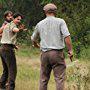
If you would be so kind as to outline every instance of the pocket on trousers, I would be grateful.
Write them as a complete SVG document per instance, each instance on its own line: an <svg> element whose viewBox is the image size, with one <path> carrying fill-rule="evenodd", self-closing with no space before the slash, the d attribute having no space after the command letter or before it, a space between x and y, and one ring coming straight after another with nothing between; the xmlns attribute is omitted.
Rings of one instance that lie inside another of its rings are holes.
<svg viewBox="0 0 90 90"><path fill-rule="evenodd" d="M60 52L59 54L62 60L65 59L65 55L64 52Z"/></svg>

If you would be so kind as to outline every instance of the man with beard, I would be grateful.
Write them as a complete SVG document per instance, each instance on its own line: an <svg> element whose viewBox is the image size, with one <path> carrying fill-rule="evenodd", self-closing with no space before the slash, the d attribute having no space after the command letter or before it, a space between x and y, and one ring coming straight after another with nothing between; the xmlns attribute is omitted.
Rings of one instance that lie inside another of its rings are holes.
<svg viewBox="0 0 90 90"><path fill-rule="evenodd" d="M0 31L0 36L2 36L2 32L6 24L11 22L13 18L13 13L10 11L6 11L4 14L4 19L5 19L4 23L3 23L1 28L0 29L1 33Z"/></svg>
<svg viewBox="0 0 90 90"><path fill-rule="evenodd" d="M13 19L13 13L10 11L5 11L4 16L4 20L5 20L0 29L0 39L2 36L3 30L6 25L6 24L10 23ZM6 66L2 59L1 58L3 67L3 73L0 80L0 87L1 89L5 89L5 85L7 81L7 79L6 72L7 74L6 70ZM1 54L2 48L0 48L0 56ZM4 83L1 82L5 81L4 82Z"/></svg>
<svg viewBox="0 0 90 90"><path fill-rule="evenodd" d="M3 68L3 73L0 80L0 87L1 89L5 89L6 88L8 90L14 90L15 86L15 82L17 71L16 59L14 50L16 41L17 32L18 32L23 29L23 27L19 28L17 26L21 21L22 17L23 18L21 14L19 13L17 13L13 15L13 19L10 23L6 24L3 30L0 30L0 32L4 32L2 34L1 42L2 46L1 56ZM6 85L7 82L7 87Z"/></svg>

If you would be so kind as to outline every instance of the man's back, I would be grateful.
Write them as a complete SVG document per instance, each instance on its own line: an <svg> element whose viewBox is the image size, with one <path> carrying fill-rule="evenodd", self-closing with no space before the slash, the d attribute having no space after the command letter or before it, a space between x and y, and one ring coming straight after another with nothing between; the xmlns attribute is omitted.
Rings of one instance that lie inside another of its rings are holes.
<svg viewBox="0 0 90 90"><path fill-rule="evenodd" d="M64 40L65 34L69 35L69 33L66 25L63 19L57 18L53 16L48 16L48 17L41 21L37 24L36 28L40 34L41 42L40 41L41 47L41 49L63 49L65 47L64 42Z"/></svg>
<svg viewBox="0 0 90 90"><path fill-rule="evenodd" d="M50 78L51 72L53 70L54 77L56 82L56 89L59 90L64 90L65 74L66 67L65 63L65 59L63 51L63 49L65 45L64 44L64 40L67 46L70 59L72 59L72 46L70 40L70 36L69 36L70 34L68 30L67 26L64 20L59 18L57 18L55 17L57 9L57 6L51 3L50 3L46 5L45 5L43 9L45 13L46 17L46 18L38 23L35 28L34 32L31 37L32 43L34 47L40 47L42 52L41 53L41 58L40 62L41 60L40 75L40 85L39 90L47 90L47 88L48 82ZM40 37L40 44L39 46L38 37Z"/></svg>

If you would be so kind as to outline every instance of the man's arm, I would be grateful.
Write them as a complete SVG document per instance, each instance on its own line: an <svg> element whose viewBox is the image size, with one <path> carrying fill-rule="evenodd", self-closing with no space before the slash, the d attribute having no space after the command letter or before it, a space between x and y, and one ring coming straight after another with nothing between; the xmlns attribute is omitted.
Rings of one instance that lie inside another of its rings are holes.
<svg viewBox="0 0 90 90"><path fill-rule="evenodd" d="M38 48L40 48L40 45L37 41L37 40L39 33L35 31L34 32L32 36L31 35L32 46Z"/></svg>
<svg viewBox="0 0 90 90"><path fill-rule="evenodd" d="M0 34L2 34L4 27L1 27L0 30Z"/></svg>
<svg viewBox="0 0 90 90"><path fill-rule="evenodd" d="M1 26L0 30L0 34L2 34L3 30L6 25L6 23L5 23Z"/></svg>
<svg viewBox="0 0 90 90"><path fill-rule="evenodd" d="M70 36L66 36L68 37L65 37L65 42L68 49L68 52L70 60L72 61L73 56L73 52L72 47L71 40Z"/></svg>
<svg viewBox="0 0 90 90"><path fill-rule="evenodd" d="M38 48L40 48L39 42L38 44L36 41L32 41L32 46Z"/></svg>
<svg viewBox="0 0 90 90"><path fill-rule="evenodd" d="M40 45L37 41L37 40L39 36L38 25L36 25L35 29L31 37L32 45L34 47L40 48Z"/></svg>
<svg viewBox="0 0 90 90"><path fill-rule="evenodd" d="M18 27L13 28L13 32L19 32L19 31L24 29L26 27L24 26L19 26L21 27L16 28Z"/></svg>
<svg viewBox="0 0 90 90"><path fill-rule="evenodd" d="M62 19L61 26L61 34L62 32L64 39L65 37L65 42L68 49L69 59L70 57L71 61L72 61L73 54L71 41L70 34L67 26L65 21Z"/></svg>

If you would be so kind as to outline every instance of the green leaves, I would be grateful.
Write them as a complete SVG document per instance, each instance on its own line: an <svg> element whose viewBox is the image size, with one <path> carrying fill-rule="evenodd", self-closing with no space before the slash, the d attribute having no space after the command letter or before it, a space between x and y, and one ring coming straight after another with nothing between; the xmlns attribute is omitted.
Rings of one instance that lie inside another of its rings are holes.
<svg viewBox="0 0 90 90"><path fill-rule="evenodd" d="M40 4L42 5L45 4L50 3L54 0L40 0Z"/></svg>
<svg viewBox="0 0 90 90"><path fill-rule="evenodd" d="M24 21L23 21L28 28L30 28L29 31L30 31L29 34L31 35L33 30L32 29L39 21L45 18L45 16L43 12L43 6L48 3L54 3L56 4L58 8L57 13L57 17L62 18L66 21L68 27L71 34L72 39L73 43L78 42L76 43L81 43L79 44L86 46L84 45L88 45L90 41L89 42L88 36L89 38L90 33L87 32L90 32L89 26L90 22L89 13L89 0L19 0L21 1L17 0L0 0L0 22L1 20L0 24L2 23L3 19L2 20L3 14L6 10L10 10L14 12L18 12L22 13L25 17ZM77 45L78 44L73 44L76 46L74 46L76 49ZM22 37L24 37L23 35L22 33ZM27 36L26 33L25 35ZM77 42L76 40L77 37Z"/></svg>

